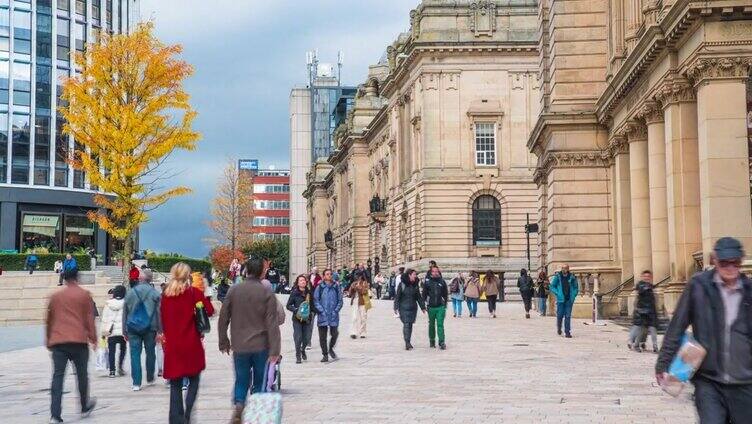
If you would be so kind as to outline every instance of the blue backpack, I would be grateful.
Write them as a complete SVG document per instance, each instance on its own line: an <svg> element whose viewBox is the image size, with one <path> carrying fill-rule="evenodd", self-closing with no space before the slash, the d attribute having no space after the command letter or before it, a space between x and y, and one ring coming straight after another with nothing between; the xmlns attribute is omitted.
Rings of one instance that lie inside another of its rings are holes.
<svg viewBox="0 0 752 424"><path fill-rule="evenodd" d="M296 318L301 321L308 321L310 317L311 313L309 297L311 296L306 296L306 300L300 304L296 313Z"/></svg>
<svg viewBox="0 0 752 424"><path fill-rule="evenodd" d="M144 302L135 290L134 291L139 300L139 302L132 313L128 315L128 319L126 325L128 331L137 334L142 334L147 332L151 328L152 316L148 314Z"/></svg>

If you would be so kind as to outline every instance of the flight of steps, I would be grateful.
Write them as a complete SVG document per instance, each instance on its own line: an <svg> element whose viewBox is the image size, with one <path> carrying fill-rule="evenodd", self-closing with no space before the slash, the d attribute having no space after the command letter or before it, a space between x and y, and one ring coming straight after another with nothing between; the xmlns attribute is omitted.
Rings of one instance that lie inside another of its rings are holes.
<svg viewBox="0 0 752 424"><path fill-rule="evenodd" d="M123 272L122 267L118 266L106 266L98 265L96 270L102 272L104 276L108 277L110 279L110 283L116 285L124 283L124 276Z"/></svg>
<svg viewBox="0 0 752 424"><path fill-rule="evenodd" d="M60 288L58 284L59 278L58 274L51 272L37 272L31 275L25 272L4 272L0 277L0 297L3 301L3 306L0 310L0 325L14 325L37 324L42 323L44 319L49 296ZM81 286L90 292L100 311L108 298L107 292L115 286L101 271L82 271L80 275L81 279Z"/></svg>

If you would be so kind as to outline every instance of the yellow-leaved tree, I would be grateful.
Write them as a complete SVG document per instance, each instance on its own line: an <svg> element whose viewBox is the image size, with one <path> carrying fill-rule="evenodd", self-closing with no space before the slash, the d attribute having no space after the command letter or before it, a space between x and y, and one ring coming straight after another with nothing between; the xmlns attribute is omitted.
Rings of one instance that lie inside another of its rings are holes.
<svg viewBox="0 0 752 424"><path fill-rule="evenodd" d="M235 251L251 238L251 230L253 218L253 190L250 173L239 169L238 161L229 158L217 185L216 196L211 207L212 219L207 223L217 239L213 241L218 245L229 247L231 251Z"/></svg>
<svg viewBox="0 0 752 424"><path fill-rule="evenodd" d="M168 171L162 166L170 155L178 149L194 150L200 135L191 128L196 115L189 102L189 96L183 87L183 80L193 73L192 67L178 57L182 50L180 45L165 45L154 36L152 22L138 25L130 34L103 36L100 43L89 44L85 52L75 58L82 73L64 82L62 95L67 105L59 109L66 122L64 131L73 136L80 148L69 156L72 167L84 172L92 186L98 187L102 193L94 196L100 211L89 213L89 218L116 239L123 241L126 270L133 250L133 236L138 227L148 220L148 213L174 197L188 193L190 189L180 186L170 187Z"/></svg>

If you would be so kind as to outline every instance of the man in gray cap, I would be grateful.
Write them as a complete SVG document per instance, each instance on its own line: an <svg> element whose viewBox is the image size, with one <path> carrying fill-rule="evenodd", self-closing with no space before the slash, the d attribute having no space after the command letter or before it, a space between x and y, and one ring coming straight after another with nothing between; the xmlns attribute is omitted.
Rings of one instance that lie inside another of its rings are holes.
<svg viewBox="0 0 752 424"><path fill-rule="evenodd" d="M713 268L694 275L686 286L668 328L655 368L657 382L662 385L666 377L666 371L681 345L681 337L691 324L693 331L693 336L708 352L692 381L695 387L695 403L701 423L747 423L752 415L752 282L740 272L744 251L740 241L730 237L723 237L716 242L711 259Z"/></svg>

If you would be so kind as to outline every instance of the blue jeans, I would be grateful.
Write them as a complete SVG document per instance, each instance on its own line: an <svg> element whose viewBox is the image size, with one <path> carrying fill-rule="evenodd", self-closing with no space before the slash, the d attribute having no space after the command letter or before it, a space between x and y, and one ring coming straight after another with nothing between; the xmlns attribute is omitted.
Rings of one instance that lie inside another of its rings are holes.
<svg viewBox="0 0 752 424"><path fill-rule="evenodd" d="M147 382L153 382L155 377L156 351L156 332L150 331L143 334L128 333L128 339L130 352L132 381L134 386L141 386L142 382L141 352L143 347L146 353L146 370Z"/></svg>
<svg viewBox="0 0 752 424"><path fill-rule="evenodd" d="M477 316L477 311L478 299L476 298L467 298L466 302L467 302L469 313L471 317L473 316Z"/></svg>
<svg viewBox="0 0 752 424"><path fill-rule="evenodd" d="M256 393L261 391L268 358L268 350L248 353L233 353L234 366L235 372L234 399L234 404L245 404L250 388L252 393ZM251 371L253 375L252 388L251 387Z"/></svg>
<svg viewBox="0 0 752 424"><path fill-rule="evenodd" d="M569 301L567 302L557 302L557 331L561 333L562 322L562 318L564 321L564 328L565 334L571 334L571 316L572 312L573 302Z"/></svg>
<svg viewBox="0 0 752 424"><path fill-rule="evenodd" d="M458 299L452 298L453 308L454 314L458 316L461 316L462 312L462 303L463 303L462 299Z"/></svg>
<svg viewBox="0 0 752 424"><path fill-rule="evenodd" d="M541 316L545 316L546 315L547 305L546 298L538 298L538 308L541 315Z"/></svg>

